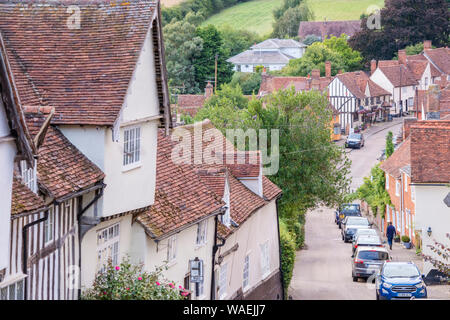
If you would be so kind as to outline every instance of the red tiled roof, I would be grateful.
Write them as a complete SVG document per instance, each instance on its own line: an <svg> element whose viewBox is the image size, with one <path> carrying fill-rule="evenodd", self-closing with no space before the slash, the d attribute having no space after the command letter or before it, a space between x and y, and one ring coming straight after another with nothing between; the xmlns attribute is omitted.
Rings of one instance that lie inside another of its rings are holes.
<svg viewBox="0 0 450 320"><path fill-rule="evenodd" d="M439 69L447 75L450 74L450 49L446 47L441 47L443 48L429 49L425 50L424 53Z"/></svg>
<svg viewBox="0 0 450 320"><path fill-rule="evenodd" d="M146 35L155 13L156 3L148 0L130 0L125 3L118 3L107 1L94 1L70 0L58 2L40 0L24 3L14 1L0 3L0 31L3 36L19 95L23 105L51 105L57 110L51 123L64 124L81 124L112 125L117 117L121 108ZM72 3L80 8L81 25L79 29L70 29L67 24L73 13L68 13L67 9Z"/></svg>
<svg viewBox="0 0 450 320"><path fill-rule="evenodd" d="M282 190L275 184L271 181L265 176L263 176L263 193L264 197L268 199L269 201L272 200L278 196L282 193Z"/></svg>
<svg viewBox="0 0 450 320"><path fill-rule="evenodd" d="M216 194L205 185L192 165L182 163L176 164L171 158L171 153L175 143L160 130L158 135L156 188L154 205L151 206L149 210L138 216L137 220L141 223L152 238L158 238L176 231L184 226L194 223L217 212L224 204L221 200L222 196Z"/></svg>
<svg viewBox="0 0 450 320"><path fill-rule="evenodd" d="M376 84L371 80L369 78L363 71L356 71L354 72L347 72L342 74L338 74L336 77L344 84L353 95L360 99L364 99L367 97L365 93L366 87L369 84L370 97L375 97L385 95L390 95L390 93L382 88Z"/></svg>
<svg viewBox="0 0 450 320"><path fill-rule="evenodd" d="M389 64L389 66L381 65L380 67L380 62L384 62L379 60L379 67L380 69L394 86L394 87L398 87L407 86L417 85L419 83L415 79L414 75L410 69L403 65L398 64L398 60L396 64Z"/></svg>
<svg viewBox="0 0 450 320"><path fill-rule="evenodd" d="M31 191L28 187L21 183L20 178L16 178L16 174L13 178L12 195L11 214L14 215L22 213L30 212L45 208L45 205L42 199L37 195Z"/></svg>
<svg viewBox="0 0 450 320"><path fill-rule="evenodd" d="M409 136L395 151L395 152L380 165L380 168L385 172L397 179L401 177L400 169L411 163L410 149L411 145L411 140Z"/></svg>
<svg viewBox="0 0 450 320"><path fill-rule="evenodd" d="M450 120L440 120L428 121L420 121L411 126L411 181L414 183L450 183Z"/></svg>
<svg viewBox="0 0 450 320"><path fill-rule="evenodd" d="M325 36L329 37L335 35L333 36L339 37L343 33L351 37L357 32L361 30L361 20L351 20L349 21L301 21L299 25L299 30L298 32L299 38L304 38L309 35L315 35L324 38Z"/></svg>
<svg viewBox="0 0 450 320"><path fill-rule="evenodd" d="M262 81L260 87L259 94L266 94L275 92L275 91L287 89L294 86L296 92L312 90L314 88L322 91L326 89L328 85L335 77L321 77L318 79L313 79L310 77L276 77L267 75L262 77Z"/></svg>
<svg viewBox="0 0 450 320"><path fill-rule="evenodd" d="M60 198L71 193L79 191L92 185L100 181L104 178L104 173L75 147L56 127L49 126L42 145L38 151L37 173L38 181L50 192L52 197L56 198ZM42 113L26 113L25 115L29 131L33 138L39 131L47 116Z"/></svg>
<svg viewBox="0 0 450 320"><path fill-rule="evenodd" d="M189 94L191 95L179 95L178 97L178 101L177 105L179 111L186 114L186 113L193 117L195 116L199 109L203 107L204 103L207 99L205 95L195 95Z"/></svg>

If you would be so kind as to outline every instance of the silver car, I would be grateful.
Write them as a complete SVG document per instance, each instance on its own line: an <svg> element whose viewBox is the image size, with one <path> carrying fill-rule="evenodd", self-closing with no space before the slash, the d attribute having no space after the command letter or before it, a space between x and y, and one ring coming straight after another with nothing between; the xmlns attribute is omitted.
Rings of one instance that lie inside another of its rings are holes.
<svg viewBox="0 0 450 320"><path fill-rule="evenodd" d="M376 275L383 265L385 261L389 261L391 258L386 248L382 247L377 247L365 246L357 248L352 263L352 276L354 283L359 279L357 278L362 278L366 279L373 275Z"/></svg>
<svg viewBox="0 0 450 320"><path fill-rule="evenodd" d="M359 217L349 216L344 219L342 223L343 227L341 231L342 240L344 240L344 242L350 241L353 239L353 235L355 234L358 229L368 228L372 228L371 227L372 224L368 221L368 219L364 217Z"/></svg>

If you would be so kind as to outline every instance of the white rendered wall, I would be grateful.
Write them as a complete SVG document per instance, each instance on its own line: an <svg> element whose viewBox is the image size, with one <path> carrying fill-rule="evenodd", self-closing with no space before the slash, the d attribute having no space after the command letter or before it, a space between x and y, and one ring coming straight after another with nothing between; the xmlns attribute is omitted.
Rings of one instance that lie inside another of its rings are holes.
<svg viewBox="0 0 450 320"><path fill-rule="evenodd" d="M434 244L433 239L434 239L450 248L450 240L446 237L446 233L450 233L450 209L443 201L444 199L450 191L450 187L444 186L426 186L416 185L415 187L416 195L415 227L423 232L421 233L422 243L422 252L446 263L449 261L442 260L442 258L434 253L428 248L428 244ZM429 262L425 262L424 267L424 273L427 274L433 267ZM432 233L431 238L427 233L428 227L431 227Z"/></svg>
<svg viewBox="0 0 450 320"><path fill-rule="evenodd" d="M10 233L11 219L10 221L11 213L11 207L12 185L14 162L14 158L17 152L14 139L6 139L2 141L0 140L0 270L7 267L9 260ZM0 99L0 139L10 135L10 129L8 125L5 110L2 102Z"/></svg>

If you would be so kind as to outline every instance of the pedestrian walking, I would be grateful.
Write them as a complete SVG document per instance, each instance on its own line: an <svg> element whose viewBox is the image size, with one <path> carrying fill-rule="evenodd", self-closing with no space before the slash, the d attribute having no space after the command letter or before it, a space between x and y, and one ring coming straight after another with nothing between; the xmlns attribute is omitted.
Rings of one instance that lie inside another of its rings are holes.
<svg viewBox="0 0 450 320"><path fill-rule="evenodd" d="M393 239L396 233L396 229L395 228L392 224L392 222L389 222L386 232L388 243L391 251L392 249L392 245Z"/></svg>

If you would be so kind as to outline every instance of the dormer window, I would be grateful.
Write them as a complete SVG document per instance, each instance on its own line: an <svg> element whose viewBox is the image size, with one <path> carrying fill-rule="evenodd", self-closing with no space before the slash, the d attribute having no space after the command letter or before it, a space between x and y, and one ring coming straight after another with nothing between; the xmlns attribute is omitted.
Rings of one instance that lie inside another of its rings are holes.
<svg viewBox="0 0 450 320"><path fill-rule="evenodd" d="M36 159L34 162L34 167L30 168L25 160L21 160L23 161L20 161L20 167L21 171L22 183L28 187L29 189L35 193L37 193L37 187L36 172L35 167L36 169Z"/></svg>
<svg viewBox="0 0 450 320"><path fill-rule="evenodd" d="M124 130L124 137L123 160L123 167L127 167L134 164L135 165L140 163L140 142L141 138L140 131L140 127L129 128Z"/></svg>

